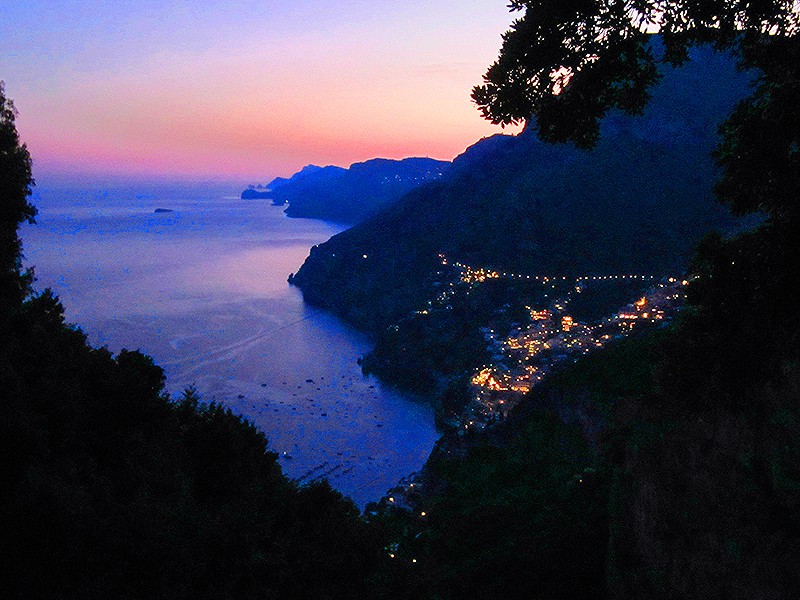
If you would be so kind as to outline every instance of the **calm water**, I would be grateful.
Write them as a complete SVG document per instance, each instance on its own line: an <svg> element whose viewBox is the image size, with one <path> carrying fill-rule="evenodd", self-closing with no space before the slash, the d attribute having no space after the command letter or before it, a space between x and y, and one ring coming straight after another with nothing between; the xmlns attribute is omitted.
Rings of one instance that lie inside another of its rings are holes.
<svg viewBox="0 0 800 600"><path fill-rule="evenodd" d="M34 200L39 210L37 225L22 228L26 264L36 267L37 288L52 287L64 302L68 319L84 328L91 342L114 350L138 348L152 356L167 372L167 388L173 395L194 384L206 400L219 400L253 421L265 431L288 476L306 481L323 476L360 505L378 498L401 478L421 467L437 437L429 407L362 375L356 361L369 347L369 340L331 316L304 305L299 292L286 284L286 277L301 265L311 246L322 242L341 229L319 221L285 218L281 209L260 201L243 201L231 196L238 190L213 185L178 188L163 185L103 191L39 189ZM154 208L168 208L175 212L155 214Z"/></svg>

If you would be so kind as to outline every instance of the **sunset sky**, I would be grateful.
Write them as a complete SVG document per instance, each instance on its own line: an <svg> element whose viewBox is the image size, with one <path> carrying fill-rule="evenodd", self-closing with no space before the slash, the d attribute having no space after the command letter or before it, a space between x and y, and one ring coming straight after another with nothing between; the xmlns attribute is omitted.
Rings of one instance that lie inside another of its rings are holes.
<svg viewBox="0 0 800 600"><path fill-rule="evenodd" d="M0 4L0 76L19 110L18 129L32 152L38 177L68 176L147 177L260 181L292 173L307 163L346 165L375 157L429 156L448 160L482 137L502 130L482 120L468 95L499 51L501 34L513 20L505 0L243 0L3 0Z"/></svg>

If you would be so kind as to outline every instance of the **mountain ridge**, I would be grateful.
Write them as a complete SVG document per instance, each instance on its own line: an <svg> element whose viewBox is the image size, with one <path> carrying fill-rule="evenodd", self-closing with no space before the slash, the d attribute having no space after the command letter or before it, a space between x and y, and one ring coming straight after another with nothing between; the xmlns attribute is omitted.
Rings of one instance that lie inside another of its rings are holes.
<svg viewBox="0 0 800 600"><path fill-rule="evenodd" d="M737 71L730 58L705 49L693 53L693 60L682 68L668 69L653 93L653 101L641 117L611 113L604 121L597 149L585 151L568 144L550 145L540 142L531 128L516 136L498 134L481 140L454 159L450 172L443 179L417 188L381 212L315 248L292 280L309 303L325 308L361 327L378 330L423 302L440 253L464 263L531 274L575 275L636 272L655 275L674 274L685 270L695 245L710 229L731 229L736 223L727 210L714 202L712 188L717 171L711 156L718 125L745 92L751 75Z"/></svg>
<svg viewBox="0 0 800 600"><path fill-rule="evenodd" d="M355 163L346 168L335 166L319 167L315 165L308 165L289 178L275 178L267 186L266 191L246 190L242 193L242 199L271 199L274 205L285 206L287 217L314 218L348 224L358 223L377 213L416 187L443 177L450 167L450 162L423 157L410 157L402 159L377 158Z"/></svg>

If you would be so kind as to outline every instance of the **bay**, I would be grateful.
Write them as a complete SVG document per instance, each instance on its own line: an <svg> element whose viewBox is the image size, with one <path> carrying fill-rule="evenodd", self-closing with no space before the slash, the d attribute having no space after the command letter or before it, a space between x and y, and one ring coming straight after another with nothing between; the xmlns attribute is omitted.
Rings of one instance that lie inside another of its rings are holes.
<svg viewBox="0 0 800 600"><path fill-rule="evenodd" d="M38 209L37 224L21 228L25 265L35 267L37 289L52 288L65 304L67 319L83 328L92 344L117 352L123 348L143 350L166 370L168 392L175 397L192 385L204 400L222 402L264 430L287 475L303 483L324 477L361 507L422 466L437 438L432 410L424 402L362 375L356 360L370 348L370 339L325 312L305 305L299 292L285 282L289 273L297 270L312 247L342 230L339 226L314 220L290 219L267 201L244 201L235 196L238 188L220 184L140 184L132 185L91 185L38 188L34 200Z"/></svg>

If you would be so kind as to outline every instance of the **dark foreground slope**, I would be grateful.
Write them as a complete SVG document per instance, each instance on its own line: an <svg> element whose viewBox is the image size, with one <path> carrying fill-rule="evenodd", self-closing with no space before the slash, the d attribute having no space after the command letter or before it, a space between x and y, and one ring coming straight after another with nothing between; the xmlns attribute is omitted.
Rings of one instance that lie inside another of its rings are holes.
<svg viewBox="0 0 800 600"><path fill-rule="evenodd" d="M380 545L359 517L357 508L326 484L299 488L285 477L262 432L221 406L200 404L192 392L176 403L162 395L163 371L138 352L111 353L88 347L83 333L63 324L62 307L48 294L27 301L5 322L0 343L0 384L4 390L0 426L0 526L3 538L0 559L4 567L3 588L7 598L284 598L288 597L359 598L367 596L369 573L379 559Z"/></svg>
<svg viewBox="0 0 800 600"><path fill-rule="evenodd" d="M507 598L664 599L685 598L790 599L800 590L800 526L800 469L800 419L797 406L800 390L797 365L797 343L765 358L794 357L795 363L776 379L752 381L741 397L761 413L733 411L721 404L720 387L703 390L712 406L690 406L668 379L675 375L670 346L683 347L689 330L657 332L627 340L582 359L531 393L510 420L490 431L456 436L435 451L416 487L416 503L411 513L385 507L376 511L390 539L399 567L392 582L397 598L480 599ZM707 355L703 362L707 374L719 366Z"/></svg>
<svg viewBox="0 0 800 600"><path fill-rule="evenodd" d="M446 179L416 189L382 213L315 248L293 279L308 302L325 307L359 326L378 329L420 305L427 297L439 253L465 263L539 275L575 275L615 273L670 274L684 270L696 242L710 229L732 224L727 212L712 201L712 186L716 173L711 156L718 124L747 89L747 75L736 72L730 59L703 50L685 67L667 72L643 117L610 116L604 121L601 139L594 151L581 151L570 145L550 146L539 141L535 135L497 136L482 140L456 159Z"/></svg>

